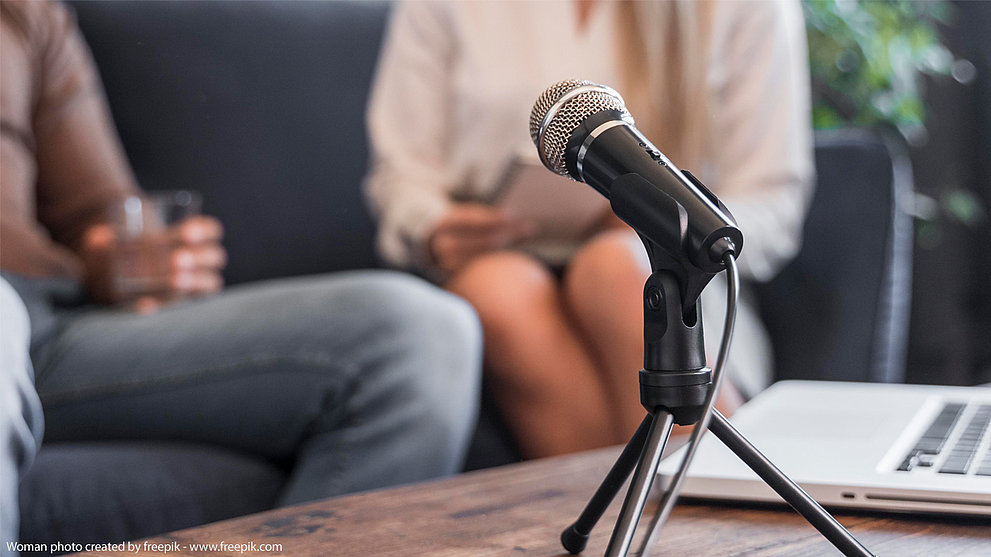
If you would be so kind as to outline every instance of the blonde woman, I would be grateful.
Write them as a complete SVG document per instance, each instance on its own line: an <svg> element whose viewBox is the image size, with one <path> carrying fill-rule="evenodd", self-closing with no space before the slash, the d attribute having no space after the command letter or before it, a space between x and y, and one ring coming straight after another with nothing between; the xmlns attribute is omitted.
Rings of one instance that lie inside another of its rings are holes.
<svg viewBox="0 0 991 557"><path fill-rule="evenodd" d="M767 280L797 251L804 214L811 191L812 166L808 79L804 30L799 4L785 1L642 2L563 0L534 2L407 2L396 6L368 111L375 160L365 186L380 219L379 246L387 261L428 274L473 304L482 320L486 344L485 362L495 399L526 457L546 456L626 441L643 417L636 371L642 366L642 286L650 270L637 235L613 217L604 198L599 218L581 237L558 241L554 255L539 249L541 224L489 203L509 160L529 144L527 120L533 101L549 84L574 77L611 85L623 94L639 128L679 166L695 171L731 208L748 240L739 265L746 279ZM767 385L771 374L769 346L750 297L744 292L729 373L734 385L721 395L722 409L731 410L740 391L749 396ZM716 348L724 303L723 284L716 280L703 297L707 347Z"/></svg>

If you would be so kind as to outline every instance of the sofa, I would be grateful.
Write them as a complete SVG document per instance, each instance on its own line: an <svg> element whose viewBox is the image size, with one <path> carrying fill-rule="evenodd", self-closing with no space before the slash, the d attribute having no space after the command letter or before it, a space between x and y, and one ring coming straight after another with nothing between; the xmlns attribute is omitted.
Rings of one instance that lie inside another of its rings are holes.
<svg viewBox="0 0 991 557"><path fill-rule="evenodd" d="M382 266L374 251L374 224L359 189L368 159L364 109L390 4L376 1L205 1L195 2L99 0L71 3L99 68L119 133L142 187L149 189L191 188L204 193L204 212L217 216L227 228L227 284ZM779 277L759 288L761 308L774 340L778 376L851 380L900 381L908 302L911 223L899 204L911 180L906 166L888 144L862 131L817 136L819 184L806 228L806 243L800 255ZM286 476L284 465L220 449L181 442L114 441L45 444L21 488L21 540L27 542L104 542L138 538L270 508ZM492 407L485 403L467 467L474 468L514 461L519 455Z"/></svg>

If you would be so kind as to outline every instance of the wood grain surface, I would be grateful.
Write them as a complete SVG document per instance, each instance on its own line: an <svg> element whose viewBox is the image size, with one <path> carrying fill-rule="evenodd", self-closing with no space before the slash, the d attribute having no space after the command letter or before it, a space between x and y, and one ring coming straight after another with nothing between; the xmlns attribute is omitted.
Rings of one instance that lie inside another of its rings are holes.
<svg viewBox="0 0 991 557"><path fill-rule="evenodd" d="M461 475L451 479L337 498L248 516L155 537L146 541L161 544L178 543L181 555L239 555L236 551L191 551L190 543L282 544L282 552L248 551L242 555L341 556L467 556L566 555L558 540L561 531L576 517L618 454L618 447L576 455L536 461ZM652 555L685 556L815 556L840 554L791 509L679 504ZM874 554L894 556L991 556L991 522L975 519L862 514L837 516ZM596 530L584 555L603 555L621 503L618 497ZM162 551L140 550L132 555L162 557ZM650 514L656 507L656 499L647 507ZM117 553L90 553L86 555L121 555Z"/></svg>

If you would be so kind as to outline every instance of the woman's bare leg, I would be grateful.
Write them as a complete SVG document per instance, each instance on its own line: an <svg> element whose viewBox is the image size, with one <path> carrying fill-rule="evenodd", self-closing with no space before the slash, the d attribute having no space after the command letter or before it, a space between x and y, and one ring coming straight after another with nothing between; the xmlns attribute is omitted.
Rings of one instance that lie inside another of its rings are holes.
<svg viewBox="0 0 991 557"><path fill-rule="evenodd" d="M613 418L618 434L631 436L646 413L639 401L638 372L643 365L643 325L642 294L644 283L649 273L649 266L641 242L631 229L612 229L600 234L587 243L572 260L565 275L564 290L567 307L594 357L601 365L600 370L612 401Z"/></svg>
<svg viewBox="0 0 991 557"><path fill-rule="evenodd" d="M563 305L559 283L541 263L521 253L499 252L475 258L446 284L447 289L467 299L479 313L484 331L486 368L496 402L514 434L525 456L531 458L560 454L613 444L625 441L617 432L609 409L610 400L602 380Z"/></svg>

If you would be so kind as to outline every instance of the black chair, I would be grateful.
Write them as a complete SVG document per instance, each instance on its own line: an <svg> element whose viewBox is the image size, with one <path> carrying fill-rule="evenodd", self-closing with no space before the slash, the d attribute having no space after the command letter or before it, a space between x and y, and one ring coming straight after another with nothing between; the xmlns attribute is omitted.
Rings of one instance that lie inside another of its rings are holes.
<svg viewBox="0 0 991 557"><path fill-rule="evenodd" d="M911 289L912 219L903 207L912 189L911 170L906 155L890 143L864 130L846 130L816 134L817 186L804 229L804 241L799 255L773 280L757 287L760 309L774 346L775 379L801 379L903 382Z"/></svg>

